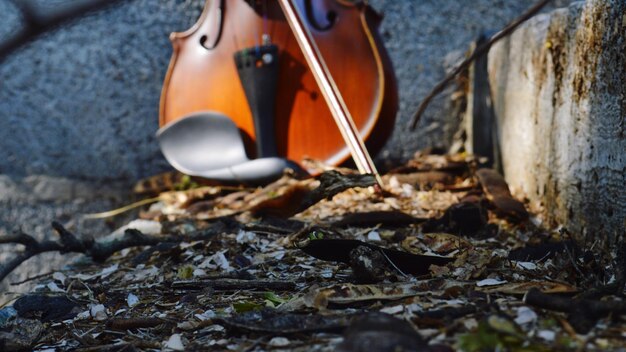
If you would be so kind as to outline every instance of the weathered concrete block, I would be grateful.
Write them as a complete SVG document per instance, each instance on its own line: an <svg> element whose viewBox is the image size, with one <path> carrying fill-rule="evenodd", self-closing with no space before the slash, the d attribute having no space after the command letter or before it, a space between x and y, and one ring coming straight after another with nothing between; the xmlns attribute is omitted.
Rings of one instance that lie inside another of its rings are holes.
<svg viewBox="0 0 626 352"><path fill-rule="evenodd" d="M537 203L541 203L547 220L564 224L575 232L589 237L604 238L623 234L626 220L626 165L625 161L626 71L626 2L622 0L589 0L534 18L509 37L493 47L489 56L489 71L505 176L510 186Z"/></svg>

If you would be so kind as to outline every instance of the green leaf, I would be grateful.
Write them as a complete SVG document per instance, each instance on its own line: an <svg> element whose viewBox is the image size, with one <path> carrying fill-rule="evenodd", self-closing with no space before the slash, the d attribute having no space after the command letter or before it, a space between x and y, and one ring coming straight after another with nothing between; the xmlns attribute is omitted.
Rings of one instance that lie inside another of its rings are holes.
<svg viewBox="0 0 626 352"><path fill-rule="evenodd" d="M520 328L512 321L508 319L501 316L496 315L492 315L488 317L487 322L490 328L498 332L505 334L511 335L519 338L524 339L525 337Z"/></svg>
<svg viewBox="0 0 626 352"><path fill-rule="evenodd" d="M177 272L177 274L178 278L183 279L189 279L193 277L193 273L194 269L191 265L186 265L184 266L179 268Z"/></svg>
<svg viewBox="0 0 626 352"><path fill-rule="evenodd" d="M539 323L539 327L546 329L554 329L558 327L559 325L558 321L555 319L551 317L549 318L540 320Z"/></svg>
<svg viewBox="0 0 626 352"><path fill-rule="evenodd" d="M543 345L530 341L520 329L512 322L502 317L492 316L484 321L480 322L478 328L474 331L459 336L456 348L460 351L468 352L489 351L493 351L498 350L502 351L523 352L539 351L540 352L551 350L549 346Z"/></svg>
<svg viewBox="0 0 626 352"><path fill-rule="evenodd" d="M265 291L264 296L265 299L273 304L273 306L276 306L286 302L287 301L283 299L276 295L275 293L271 292L266 292Z"/></svg>
<svg viewBox="0 0 626 352"><path fill-rule="evenodd" d="M457 349L462 351L469 352L488 350L495 350L500 344L498 333L490 329L487 323L481 322L476 330L476 331L459 336L457 345Z"/></svg>
<svg viewBox="0 0 626 352"><path fill-rule="evenodd" d="M239 313L242 313L254 310L259 310L263 308L263 306L259 304L252 302L247 302L243 301L245 302L241 302L233 303L232 305L234 310Z"/></svg>
<svg viewBox="0 0 626 352"><path fill-rule="evenodd" d="M183 175L180 180L180 181L174 184L174 190L181 191L196 188L200 187L199 186L199 184L193 181L191 177L188 175Z"/></svg>
<svg viewBox="0 0 626 352"><path fill-rule="evenodd" d="M324 238L324 234L322 232L318 231L313 231L309 233L308 238L311 240L320 240Z"/></svg>

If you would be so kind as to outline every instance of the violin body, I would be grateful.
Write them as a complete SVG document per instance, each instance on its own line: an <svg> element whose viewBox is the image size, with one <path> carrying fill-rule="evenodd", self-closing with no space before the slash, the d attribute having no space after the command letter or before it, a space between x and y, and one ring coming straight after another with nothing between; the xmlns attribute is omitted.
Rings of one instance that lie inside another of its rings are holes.
<svg viewBox="0 0 626 352"><path fill-rule="evenodd" d="M350 153L325 101L278 3L274 0L255 1L235 0L207 0L202 15L192 28L182 33L172 33L173 55L166 75L161 97L159 122L161 127L194 112L210 110L221 112L233 120L242 134L248 155L255 157L255 131L253 117L232 55L243 49L261 45L261 34L269 34L272 43L278 47L278 77L274 110L274 126L276 149L279 155L299 163L308 157L332 165L338 165L348 158ZM398 103L396 83L392 67L376 30L381 18L373 9L359 2L340 0L292 0L305 16L308 27L341 94L359 132L369 150L374 153L381 148L393 129Z"/></svg>

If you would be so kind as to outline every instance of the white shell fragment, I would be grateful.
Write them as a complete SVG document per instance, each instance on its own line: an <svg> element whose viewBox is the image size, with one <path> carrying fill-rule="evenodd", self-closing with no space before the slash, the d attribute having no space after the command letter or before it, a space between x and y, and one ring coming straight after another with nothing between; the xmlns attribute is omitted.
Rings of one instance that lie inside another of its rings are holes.
<svg viewBox="0 0 626 352"><path fill-rule="evenodd" d="M139 303L139 298L135 295L133 293L129 293L126 300L129 307L131 307L131 308L135 306Z"/></svg>
<svg viewBox="0 0 626 352"><path fill-rule="evenodd" d="M139 231L147 235L156 235L160 234L162 230L162 226L160 222L151 220L140 219L136 219L121 227L116 230L105 238L108 240L116 239L122 237L127 229L134 229Z"/></svg>
<svg viewBox="0 0 626 352"><path fill-rule="evenodd" d="M52 276L54 280L58 281L62 284L65 284L65 280L67 279L66 275L61 272L54 272Z"/></svg>
<svg viewBox="0 0 626 352"><path fill-rule="evenodd" d="M500 285L506 283L508 282L505 280L500 280L488 278L489 279L485 279L478 282L475 284L479 287Z"/></svg>
<svg viewBox="0 0 626 352"><path fill-rule="evenodd" d="M198 319L202 321L204 321L216 317L216 313L212 310L208 310L203 313L199 314L195 314L194 316Z"/></svg>
<svg viewBox="0 0 626 352"><path fill-rule="evenodd" d="M107 316L106 309L103 304L98 304L96 305L92 305L90 308L90 314L93 319L97 321L103 321L107 319Z"/></svg>
<svg viewBox="0 0 626 352"><path fill-rule="evenodd" d="M517 308L517 317L514 319L517 324L520 325L531 323L535 322L538 318L537 314L531 308L524 306Z"/></svg>
<svg viewBox="0 0 626 352"><path fill-rule="evenodd" d="M535 263L531 262L516 262L516 267L526 270L537 270L537 266Z"/></svg>
<svg viewBox="0 0 626 352"><path fill-rule="evenodd" d="M240 230L237 235L236 238L236 242L239 244L247 243L251 243L256 241L256 234L253 232L248 231Z"/></svg>
<svg viewBox="0 0 626 352"><path fill-rule="evenodd" d="M289 339L288 339L284 337L275 337L271 339L268 344L271 346L280 347L284 347L289 345L290 343Z"/></svg>
<svg viewBox="0 0 626 352"><path fill-rule="evenodd" d="M203 270L203 269L195 268L192 273L193 277L202 277L207 275L206 271Z"/></svg>
<svg viewBox="0 0 626 352"><path fill-rule="evenodd" d="M390 314L397 314L402 312L405 310L405 306L403 305L396 305L398 306L387 307L380 310L380 312Z"/></svg>
<svg viewBox="0 0 626 352"><path fill-rule="evenodd" d="M372 231L368 233L367 237L369 241L378 242L382 241L381 237L378 231Z"/></svg>
<svg viewBox="0 0 626 352"><path fill-rule="evenodd" d="M51 291L49 292L55 292L62 293L66 291L62 289L56 284L57 283L52 282L51 282L47 284L47 288Z"/></svg>
<svg viewBox="0 0 626 352"><path fill-rule="evenodd" d="M228 271L233 270L228 260L224 254L226 250L220 251L206 258L203 262L198 265L198 268L205 269L214 269L219 268L223 270Z"/></svg>
<svg viewBox="0 0 626 352"><path fill-rule="evenodd" d="M537 332L537 336L543 339L551 342L555 340L556 334L554 331L550 330L540 330Z"/></svg>
<svg viewBox="0 0 626 352"><path fill-rule="evenodd" d="M185 349L180 334L175 334L170 337L165 346L166 349L168 349L176 351L184 351Z"/></svg>

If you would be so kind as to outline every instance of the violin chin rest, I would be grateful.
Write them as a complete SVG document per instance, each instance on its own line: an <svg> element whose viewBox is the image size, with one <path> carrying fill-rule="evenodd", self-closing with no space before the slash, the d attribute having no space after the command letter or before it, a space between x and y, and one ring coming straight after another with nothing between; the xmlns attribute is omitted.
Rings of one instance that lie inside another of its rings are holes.
<svg viewBox="0 0 626 352"><path fill-rule="evenodd" d="M251 160L247 158L242 138L237 127L229 117L217 112L208 111L191 114L169 123L158 130L156 136L163 154L168 162L176 169L184 174L228 183L265 184L273 181L281 177L286 169L292 169L298 173L305 173L297 164L287 159L278 157L268 157Z"/></svg>

